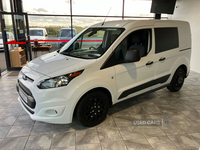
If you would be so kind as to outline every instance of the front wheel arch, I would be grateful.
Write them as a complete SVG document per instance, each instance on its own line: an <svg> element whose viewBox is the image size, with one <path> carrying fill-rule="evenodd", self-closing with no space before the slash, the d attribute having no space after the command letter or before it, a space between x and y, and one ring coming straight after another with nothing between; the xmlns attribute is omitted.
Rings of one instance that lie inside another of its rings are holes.
<svg viewBox="0 0 200 150"><path fill-rule="evenodd" d="M105 119L109 109L110 101L108 96L105 92L98 90L92 90L88 92L87 92L79 101L76 106L76 108L74 112L74 114L78 122L87 127L92 127L99 124L100 123Z"/></svg>
<svg viewBox="0 0 200 150"><path fill-rule="evenodd" d="M81 97L77 103L74 110L73 115L74 118L77 107L80 102L81 99L89 93L91 93L97 91L102 91L103 92L108 96L109 100L109 106L110 108L113 104L112 100L112 96L109 90L105 88L101 87L97 87L97 88L92 89L88 91L82 96Z"/></svg>

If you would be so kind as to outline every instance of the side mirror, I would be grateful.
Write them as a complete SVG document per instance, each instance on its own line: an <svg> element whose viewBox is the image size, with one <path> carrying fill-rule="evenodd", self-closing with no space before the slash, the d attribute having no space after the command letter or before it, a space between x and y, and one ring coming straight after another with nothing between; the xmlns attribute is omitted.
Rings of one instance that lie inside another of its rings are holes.
<svg viewBox="0 0 200 150"><path fill-rule="evenodd" d="M48 34L44 35L47 36L48 36Z"/></svg>
<svg viewBox="0 0 200 150"><path fill-rule="evenodd" d="M57 37L59 36L57 35L56 35Z"/></svg>
<svg viewBox="0 0 200 150"><path fill-rule="evenodd" d="M139 50L137 49L129 49L131 50L127 50L125 57L125 61L126 63L135 62L139 61L141 59Z"/></svg>

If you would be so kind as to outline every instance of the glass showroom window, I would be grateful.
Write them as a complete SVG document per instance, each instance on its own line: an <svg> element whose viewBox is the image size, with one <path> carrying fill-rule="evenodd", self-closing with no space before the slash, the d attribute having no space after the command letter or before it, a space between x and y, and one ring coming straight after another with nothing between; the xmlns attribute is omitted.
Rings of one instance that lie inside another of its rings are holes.
<svg viewBox="0 0 200 150"><path fill-rule="evenodd" d="M42 37L44 37L42 30L42 28L45 28L47 32L48 37L44 38L47 40L61 40L59 41L48 41L47 43L52 45L51 51L53 51L57 50L57 49L62 47L66 42L62 41L65 40L69 40L66 36L66 38L64 37L60 38L59 36L61 29L66 28L68 29L71 28L71 22L70 17L54 16L34 16L30 15L28 16L29 22L29 29L34 28L41 28L39 29L32 29L32 31L30 33L30 38L33 40L34 40L36 36L38 39L42 39ZM33 46L33 41L32 43Z"/></svg>
<svg viewBox="0 0 200 150"><path fill-rule="evenodd" d="M28 18L29 20L29 28L45 28L47 31L49 37L55 37L60 34L59 33L59 32L61 28L69 28L71 25L70 21L70 17L51 16L30 16L30 14Z"/></svg>
<svg viewBox="0 0 200 150"><path fill-rule="evenodd" d="M77 32L78 33L79 33L86 28L97 23L103 22L105 19L105 17L73 17L73 28L75 28ZM106 21L121 20L121 17L111 18L112 17L108 17L107 16Z"/></svg>
<svg viewBox="0 0 200 150"><path fill-rule="evenodd" d="M124 15L127 16L132 16L147 17L153 17L154 15L155 14L151 13L150 14L151 6L152 1L139 1L125 0L125 2L124 7L125 5L124 11Z"/></svg>
<svg viewBox="0 0 200 150"><path fill-rule="evenodd" d="M75 15L95 15L106 16L107 14L110 16L121 16L122 14L122 10L123 0L114 0L116 1L108 0L73 0L72 7L72 14ZM110 10L109 15L108 13L109 9Z"/></svg>
<svg viewBox="0 0 200 150"><path fill-rule="evenodd" d="M3 6L3 10L6 12L11 12L10 4L10 0L2 0Z"/></svg>
<svg viewBox="0 0 200 150"><path fill-rule="evenodd" d="M23 4L24 12L26 12L30 14L49 14L66 15L70 15L70 0L55 0L57 1L51 0L23 0Z"/></svg>
<svg viewBox="0 0 200 150"><path fill-rule="evenodd" d="M125 0L125 2L124 7L125 5L124 11L124 15L126 16L141 17L154 17L154 13L150 13L152 1L142 0L138 1L140 0ZM162 17L167 17L167 14L162 14Z"/></svg>

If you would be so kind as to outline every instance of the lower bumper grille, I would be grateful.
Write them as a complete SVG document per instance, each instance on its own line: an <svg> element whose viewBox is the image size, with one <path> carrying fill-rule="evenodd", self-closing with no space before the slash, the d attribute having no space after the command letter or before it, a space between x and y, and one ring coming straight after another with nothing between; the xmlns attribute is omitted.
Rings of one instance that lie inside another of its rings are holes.
<svg viewBox="0 0 200 150"><path fill-rule="evenodd" d="M31 110L22 102L23 105L26 109L27 110L32 114L34 114L34 111Z"/></svg>

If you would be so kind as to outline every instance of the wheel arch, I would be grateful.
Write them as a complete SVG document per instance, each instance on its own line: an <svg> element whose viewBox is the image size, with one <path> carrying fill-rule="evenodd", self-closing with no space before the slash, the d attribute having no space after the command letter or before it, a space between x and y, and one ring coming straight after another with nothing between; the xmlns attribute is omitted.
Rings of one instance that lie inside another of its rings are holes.
<svg viewBox="0 0 200 150"><path fill-rule="evenodd" d="M185 71L185 79L187 77L187 73L188 69L187 71L187 66L183 64L177 68L177 71L180 67L181 68Z"/></svg>
<svg viewBox="0 0 200 150"><path fill-rule="evenodd" d="M96 91L102 91L103 92L108 96L109 100L109 106L110 108L113 104L112 100L112 96L109 90L103 87L97 87L92 89L91 89L81 96L81 97L76 104L74 109L73 112L73 116L74 116L78 105L83 97L87 95L88 93Z"/></svg>

